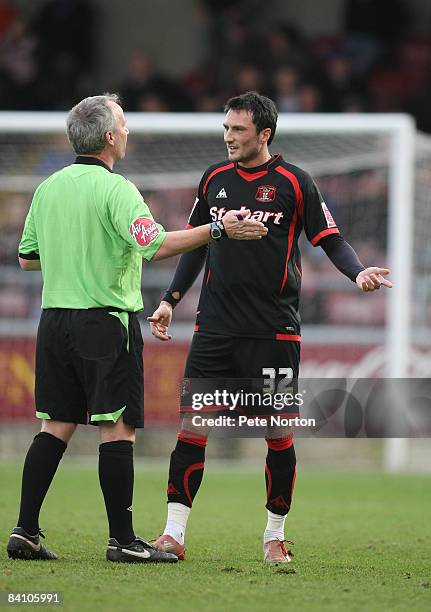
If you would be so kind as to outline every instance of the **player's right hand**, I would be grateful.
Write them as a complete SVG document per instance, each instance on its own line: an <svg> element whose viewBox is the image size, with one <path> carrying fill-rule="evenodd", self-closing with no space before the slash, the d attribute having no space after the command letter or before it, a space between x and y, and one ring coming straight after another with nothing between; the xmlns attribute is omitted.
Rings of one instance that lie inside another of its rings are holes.
<svg viewBox="0 0 431 612"><path fill-rule="evenodd" d="M227 234L228 238L239 240L257 240L267 235L268 230L264 224L260 222L246 218L251 214L249 209L243 210L230 210L223 216L222 221Z"/></svg>
<svg viewBox="0 0 431 612"><path fill-rule="evenodd" d="M173 311L172 307L168 302L162 301L151 317L147 317L147 321L149 321L152 335L162 341L167 341L172 339L172 335L168 334L168 329L172 319L172 315Z"/></svg>

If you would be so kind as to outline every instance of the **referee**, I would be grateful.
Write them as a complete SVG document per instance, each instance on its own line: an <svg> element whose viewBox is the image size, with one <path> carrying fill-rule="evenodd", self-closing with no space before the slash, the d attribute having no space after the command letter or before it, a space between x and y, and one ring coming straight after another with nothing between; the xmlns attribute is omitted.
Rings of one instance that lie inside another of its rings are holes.
<svg viewBox="0 0 431 612"><path fill-rule="evenodd" d="M143 308L141 289L142 257L148 261L170 257L206 244L221 235L240 240L258 240L268 232L262 223L242 219L238 211L229 211L220 222L205 224L191 231L166 232L153 218L149 209L136 187L123 177L112 172L114 164L125 156L129 130L117 94L105 94L84 99L71 110L67 118L67 137L77 156L75 162L52 175L37 188L28 214L19 248L20 267L26 271L41 270L43 277L42 310L36 345L36 379L35 392L36 416L42 420L41 432L33 439L24 463L19 519L6 546L10 558L54 560L58 556L40 544L39 512L62 456L78 424L90 423L99 426L101 441L99 449L99 479L104 498L109 525L107 560L117 562L177 562L177 555L157 550L134 533L132 522L133 470L133 446L136 428L143 427L143 342L137 315Z"/></svg>

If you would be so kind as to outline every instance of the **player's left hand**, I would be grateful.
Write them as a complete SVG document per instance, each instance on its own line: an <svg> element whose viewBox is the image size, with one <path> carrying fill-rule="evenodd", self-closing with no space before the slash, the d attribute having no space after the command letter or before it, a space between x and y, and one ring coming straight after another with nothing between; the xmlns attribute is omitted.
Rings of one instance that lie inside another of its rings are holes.
<svg viewBox="0 0 431 612"><path fill-rule="evenodd" d="M385 268L373 267L369 267L359 273L356 279L356 283L359 288L364 292L377 290L382 286L390 288L393 286L391 282L383 277L390 274L390 270Z"/></svg>
<svg viewBox="0 0 431 612"><path fill-rule="evenodd" d="M151 317L147 317L147 321L149 321L151 330L153 336L162 341L167 341L172 339L172 336L168 332L169 326L171 322L173 310L171 305L167 302L162 301Z"/></svg>

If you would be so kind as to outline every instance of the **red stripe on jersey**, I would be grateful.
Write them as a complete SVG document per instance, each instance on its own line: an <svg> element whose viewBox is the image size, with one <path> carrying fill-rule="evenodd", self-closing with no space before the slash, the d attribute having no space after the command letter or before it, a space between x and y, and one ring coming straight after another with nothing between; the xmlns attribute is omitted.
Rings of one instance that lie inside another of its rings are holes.
<svg viewBox="0 0 431 612"><path fill-rule="evenodd" d="M236 169L238 174L243 178L249 182L256 180L268 174L267 170L262 171L253 173L248 172L238 167Z"/></svg>
<svg viewBox="0 0 431 612"><path fill-rule="evenodd" d="M209 269L208 272L206 279L206 284L208 284L211 276L211 269Z"/></svg>
<svg viewBox="0 0 431 612"><path fill-rule="evenodd" d="M286 258L285 265L283 280L281 285L280 294L281 294L284 288L287 281L288 271L288 264L291 254L294 237L297 218L297 210L295 209L289 228L288 235L288 245Z"/></svg>
<svg viewBox="0 0 431 612"><path fill-rule="evenodd" d="M199 330L199 325L197 324L195 324L194 328L194 332L198 332Z"/></svg>
<svg viewBox="0 0 431 612"><path fill-rule="evenodd" d="M234 163L233 162L224 166L214 169L209 175L204 185L203 190L203 194L205 197L207 187L209 182L215 175L219 173L230 169L234 167Z"/></svg>
<svg viewBox="0 0 431 612"><path fill-rule="evenodd" d="M277 333L275 337L276 340L285 341L294 341L301 342L301 337L300 335L290 334L283 334Z"/></svg>
<svg viewBox="0 0 431 612"><path fill-rule="evenodd" d="M194 226L188 223L185 227L184 229L190 229L194 228Z"/></svg>
<svg viewBox="0 0 431 612"><path fill-rule="evenodd" d="M326 236L332 234L339 234L339 232L338 228L330 228L320 232L311 240L310 241L313 246L316 246L321 239Z"/></svg>
<svg viewBox="0 0 431 612"><path fill-rule="evenodd" d="M282 166L278 166L274 169L287 178L291 183L294 189L299 216L302 221L303 218L303 194L297 178L294 174L289 171Z"/></svg>
<svg viewBox="0 0 431 612"><path fill-rule="evenodd" d="M297 271L300 276L301 278L302 276L302 272L301 270L296 263L296 261L294 264Z"/></svg>

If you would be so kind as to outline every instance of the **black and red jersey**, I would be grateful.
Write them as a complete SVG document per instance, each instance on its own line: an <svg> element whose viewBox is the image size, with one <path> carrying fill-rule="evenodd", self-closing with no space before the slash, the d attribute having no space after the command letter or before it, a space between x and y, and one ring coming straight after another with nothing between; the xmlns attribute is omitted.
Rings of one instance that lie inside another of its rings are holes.
<svg viewBox="0 0 431 612"><path fill-rule="evenodd" d="M227 161L209 167L201 179L195 203L189 219L189 228L221 219L229 209L250 209L252 218L263 222L269 229L267 236L258 241L241 241L225 239L210 242L195 329L208 332L259 338L270 338L282 340L300 340L299 300L301 285L301 258L297 241L303 228L309 241L316 246L324 236L340 233L315 183L307 172L283 160L280 155L275 155L264 165L253 168L245 168L235 163Z"/></svg>

